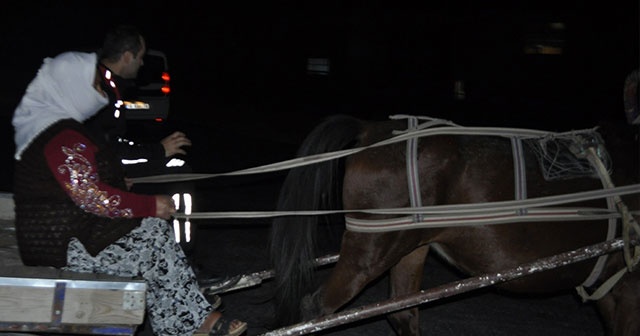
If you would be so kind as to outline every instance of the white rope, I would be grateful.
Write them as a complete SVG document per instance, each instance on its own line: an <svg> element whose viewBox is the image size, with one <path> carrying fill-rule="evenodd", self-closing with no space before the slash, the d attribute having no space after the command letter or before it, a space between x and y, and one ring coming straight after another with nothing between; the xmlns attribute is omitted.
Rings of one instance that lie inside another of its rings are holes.
<svg viewBox="0 0 640 336"><path fill-rule="evenodd" d="M518 200L527 198L527 188L526 165L524 157L524 151L522 145L522 139L515 137L511 138L513 160L514 170L514 175L515 199ZM520 212L525 212L527 209L521 209Z"/></svg>
<svg viewBox="0 0 640 336"><path fill-rule="evenodd" d="M432 216L423 216L421 222L414 223L411 217L375 220L367 219L361 219L345 216L347 230L358 232L383 232L422 228L464 227L522 222L561 221L596 220L621 217L619 213L615 212L609 212L604 209L596 208L528 208L526 212L522 213L520 209L508 211L494 211L490 213L483 213L455 214Z"/></svg>
<svg viewBox="0 0 640 336"><path fill-rule="evenodd" d="M478 214L509 210L516 210L520 208L537 208L609 197L616 195L627 195L640 193L640 184L621 186L608 189L601 189L560 195L532 198L524 200L445 205L426 206L414 208L409 207L397 208L367 209L332 210L310 210L288 211L251 211L229 212L196 212L189 215L177 213L173 216L177 218L203 219L206 218L263 218L283 216L314 215L324 215L340 213L364 213L386 215L410 215L418 213L426 215L436 215L456 213L471 213ZM596 209L607 215L613 212L605 209Z"/></svg>
<svg viewBox="0 0 640 336"><path fill-rule="evenodd" d="M442 126L434 128L422 129L397 135L391 138L366 146L349 149L318 154L286 160L275 163L230 172L207 174L203 173L181 174L172 174L141 177L130 179L134 183L156 183L177 182L204 179L218 177L257 174L278 171L326 161L343 157L354 154L367 149L388 145L394 143L405 141L412 138L425 136L444 135L486 135L508 137L535 138L552 135L560 135L580 133L588 130L566 132L564 133L554 133L545 131L511 128L477 127Z"/></svg>
<svg viewBox="0 0 640 336"><path fill-rule="evenodd" d="M405 159L406 163L408 190L410 198L410 203L411 207L418 207L422 206L422 202L420 188L418 157L418 142L419 138L412 138L407 141ZM407 119L408 123L408 131L414 131L418 126L418 122L416 117L410 117ZM423 217L419 214L414 214L412 219L416 222L421 222Z"/></svg>
<svg viewBox="0 0 640 336"><path fill-rule="evenodd" d="M609 173L599 156L596 152L593 147L589 147L584 154L580 153L574 153L576 156L581 155L585 155L597 173L603 185L603 188L610 188L615 187L611 181ZM577 287L579 295L580 295L585 299L586 297L581 294L586 293L585 288L592 286L602 274L609 255L605 254L598 258L594 267L589 275L581 285ZM606 240L614 239L617 228L617 220L612 218L608 222L608 227ZM607 197L606 200L608 209L615 210L614 197Z"/></svg>

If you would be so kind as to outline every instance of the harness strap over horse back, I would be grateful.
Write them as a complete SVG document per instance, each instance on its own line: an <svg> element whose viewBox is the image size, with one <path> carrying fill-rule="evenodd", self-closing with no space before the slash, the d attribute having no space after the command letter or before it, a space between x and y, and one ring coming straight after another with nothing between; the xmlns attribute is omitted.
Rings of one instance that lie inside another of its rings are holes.
<svg viewBox="0 0 640 336"><path fill-rule="evenodd" d="M408 186L411 208L422 207L419 178L419 172L417 159L418 145L418 137L412 137L407 140L406 153L406 163ZM408 124L407 133L418 129L422 129L444 124L449 125L453 124L444 120L423 117L404 115L392 115L390 119L407 119ZM421 222L423 219L421 214L417 213L412 215L415 222ZM419 119L428 120L428 121L422 124L417 123Z"/></svg>
<svg viewBox="0 0 640 336"><path fill-rule="evenodd" d="M411 207L418 207L422 206L421 194L420 192L419 173L417 160L418 142L418 138L411 138L407 140L406 157L407 178ZM407 117L408 125L408 131L416 129L418 125L418 119L413 116ZM413 214L414 221L419 222L422 220L421 214Z"/></svg>

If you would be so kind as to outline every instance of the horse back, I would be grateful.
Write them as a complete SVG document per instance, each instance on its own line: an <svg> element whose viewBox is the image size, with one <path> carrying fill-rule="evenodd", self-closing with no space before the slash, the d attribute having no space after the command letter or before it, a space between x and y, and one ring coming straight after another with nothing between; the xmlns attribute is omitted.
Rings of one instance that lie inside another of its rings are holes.
<svg viewBox="0 0 640 336"><path fill-rule="evenodd" d="M450 262L467 273L476 274L494 272L606 240L607 221L588 221L544 222L525 222L491 225L417 229L391 233L348 233L349 238L360 243L367 239L378 242L386 241L375 236L393 235L393 241L401 241L405 252L422 245L436 243L437 250ZM416 161L419 174L416 182L419 186L422 206L483 203L516 200L516 187L513 147L510 138L498 136L460 135L435 135L419 138ZM351 156L347 160L343 190L344 209L378 209L411 207L409 192L410 175L407 171L407 143L398 143L369 149ZM526 199L598 189L603 185L597 177L583 177L549 181L543 175L537 158L529 146L523 146L524 172L526 179ZM525 287L527 291L551 291L574 286L587 278L595 259L566 267L559 270L541 273L512 282L506 285L515 291ZM400 121L369 123L360 134L358 146L366 146L391 136L392 131L407 128ZM361 219L381 219L393 217L392 215L354 213L349 215ZM561 205L570 206L608 207L603 200Z"/></svg>

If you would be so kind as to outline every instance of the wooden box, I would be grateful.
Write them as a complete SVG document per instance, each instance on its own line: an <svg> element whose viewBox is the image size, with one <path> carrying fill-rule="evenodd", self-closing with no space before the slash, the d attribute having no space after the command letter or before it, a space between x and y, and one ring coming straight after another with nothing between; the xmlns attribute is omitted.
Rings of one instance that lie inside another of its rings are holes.
<svg viewBox="0 0 640 336"><path fill-rule="evenodd" d="M146 285L143 280L117 277L105 275L68 272L46 267L37 267L16 266L0 269L0 330L5 331L37 332L75 334L133 335L138 325L142 324L145 316L145 301Z"/></svg>

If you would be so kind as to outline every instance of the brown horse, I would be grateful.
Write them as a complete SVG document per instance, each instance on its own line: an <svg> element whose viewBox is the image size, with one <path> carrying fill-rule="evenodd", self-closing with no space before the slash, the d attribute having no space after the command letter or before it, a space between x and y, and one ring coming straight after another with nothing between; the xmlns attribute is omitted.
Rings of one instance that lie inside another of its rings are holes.
<svg viewBox="0 0 640 336"><path fill-rule="evenodd" d="M288 325L335 312L352 300L368 284L389 270L391 298L420 291L425 258L430 250L435 251L456 267L470 275L477 275L500 271L539 259L607 240L608 220L526 221L496 225L489 223L471 226L404 227L398 230L380 231L344 230L341 240L340 257L327 280L316 290L313 275L317 244L315 235L320 216L281 216L273 221L271 236L271 256L276 276L277 326ZM542 173L539 158L528 141L521 147L520 156L514 155L513 143L507 136L450 134L438 134L419 138L415 146L415 175L406 167L411 150L405 141L371 147L339 159L335 159L291 169L282 187L277 210L345 209L347 221L372 220L382 221L399 215L361 211L365 209L389 209L461 204L480 204L518 199L524 200L601 189L603 183L591 171L590 176L551 178ZM297 155L301 157L347 149L365 147L393 137L395 131L407 129L407 120L368 122L348 116L332 116L319 125L307 136ZM640 335L640 271L627 272L605 296L596 302L609 335ZM501 288L520 293L550 293L582 285L593 271L596 259L589 260L530 275L501 284ZM622 159L612 151L614 183L618 186L633 185L638 172L633 152L622 153ZM418 308L412 307L389 315L388 320L399 335L419 335ZM606 263L594 285L600 284L626 266L623 253L619 251L607 255ZM608 208L603 198L569 203L573 206ZM621 197L630 208L638 209L638 193ZM516 196L517 175L525 175L526 183L520 187L520 196ZM416 179L414 197L410 196L410 179ZM522 166L514 166L515 158L521 157ZM328 210L330 222L337 216Z"/></svg>

